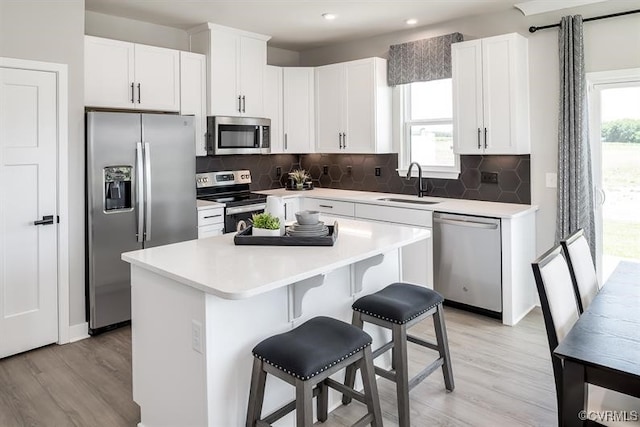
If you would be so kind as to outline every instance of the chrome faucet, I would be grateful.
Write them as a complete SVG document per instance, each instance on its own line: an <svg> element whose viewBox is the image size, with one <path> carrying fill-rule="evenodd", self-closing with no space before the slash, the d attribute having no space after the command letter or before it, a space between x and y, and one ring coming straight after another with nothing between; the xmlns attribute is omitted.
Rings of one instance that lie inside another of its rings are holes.
<svg viewBox="0 0 640 427"><path fill-rule="evenodd" d="M423 182L422 169L419 163L415 162L411 162L409 166L407 173L406 178L408 181L411 177L411 171L413 166L415 165L418 169L418 186L417 193L418 197L423 197L426 193L427 195L427 190L423 188Z"/></svg>

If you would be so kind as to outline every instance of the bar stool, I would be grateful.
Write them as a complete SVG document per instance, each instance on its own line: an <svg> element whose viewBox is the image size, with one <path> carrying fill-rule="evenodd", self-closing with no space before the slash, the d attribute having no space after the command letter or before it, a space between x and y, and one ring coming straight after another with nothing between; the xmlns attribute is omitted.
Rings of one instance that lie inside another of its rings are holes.
<svg viewBox="0 0 640 427"><path fill-rule="evenodd" d="M404 283L394 283L377 292L359 299L351 306L354 310L352 324L362 330L364 321L392 330L392 340L373 352L373 359L392 349L392 370L385 370L377 366L374 373L396 383L400 427L410 427L409 391L439 367L442 367L446 389L453 392L454 384L442 306L443 298L439 293L425 287ZM407 341L438 351L438 358L409 381L408 375ZM437 343L432 343L407 334L407 329L428 317L433 316ZM351 366L346 369L345 385L353 387L355 379L356 367ZM347 395L343 395L343 404L350 404L351 398Z"/></svg>
<svg viewBox="0 0 640 427"><path fill-rule="evenodd" d="M362 330L351 325L329 317L315 317L288 332L270 337L259 343L253 350L254 359L246 425L248 427L257 427L268 426L294 410L296 411L296 427L309 427L313 425L312 399L317 396L317 417L322 423L328 419L328 386L367 405L368 413L353 425L362 426L369 424L375 427L382 427L382 419L371 350L372 338ZM263 418L261 416L267 374L273 375L294 386L296 390L296 399ZM361 369L364 386L364 395L328 377L349 365Z"/></svg>

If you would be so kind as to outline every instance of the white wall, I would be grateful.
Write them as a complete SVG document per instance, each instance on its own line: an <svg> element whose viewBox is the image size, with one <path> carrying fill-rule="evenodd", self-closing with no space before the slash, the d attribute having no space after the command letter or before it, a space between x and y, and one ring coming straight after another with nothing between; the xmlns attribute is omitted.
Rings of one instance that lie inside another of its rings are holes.
<svg viewBox="0 0 640 427"><path fill-rule="evenodd" d="M561 16L572 14L582 14L585 18L637 8L638 1L609 1L609 2L530 17L525 17L515 9L504 13L487 16L478 16L411 30L301 52L299 65L314 66L374 56L387 57L389 45L460 31L467 40L512 32L518 32L529 38L531 135L531 161L532 203L540 206L537 216L537 253L542 253L554 244L556 207L556 190L545 187L545 173L557 171L557 120L559 93L559 63L557 49L557 29L542 30L531 35L528 31L530 25L540 26L558 22ZM585 23L585 63L587 72L640 67L640 14L632 15Z"/></svg>
<svg viewBox="0 0 640 427"><path fill-rule="evenodd" d="M84 266L84 95L83 91L84 47L83 41L84 27L84 0L35 1L31 0L13 1L0 0L0 56L68 64L69 91L68 95L69 107L69 215L70 233L69 237L70 303L70 325L85 323L84 298L85 287Z"/></svg>
<svg viewBox="0 0 640 427"><path fill-rule="evenodd" d="M95 36L155 46L188 51L189 49L189 39L186 31L174 28L140 21L131 19L113 16L90 11L85 11L85 34Z"/></svg>
<svg viewBox="0 0 640 427"><path fill-rule="evenodd" d="M268 45L267 54L267 61L268 65L281 66L300 66L300 53L295 51L274 47Z"/></svg>

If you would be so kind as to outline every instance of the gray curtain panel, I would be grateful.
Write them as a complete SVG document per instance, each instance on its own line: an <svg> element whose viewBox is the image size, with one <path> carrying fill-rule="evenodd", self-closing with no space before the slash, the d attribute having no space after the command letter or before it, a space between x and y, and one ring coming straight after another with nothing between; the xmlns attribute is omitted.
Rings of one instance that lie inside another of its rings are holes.
<svg viewBox="0 0 640 427"><path fill-rule="evenodd" d="M595 261L595 234L593 184L588 127L588 119L583 38L583 18L579 15L562 17L559 34L560 78L560 100L558 154L558 173L556 242L582 228L590 245L592 256Z"/></svg>
<svg viewBox="0 0 640 427"><path fill-rule="evenodd" d="M390 46L388 66L388 85L393 86L422 81L429 81L452 77L451 64L451 44L464 40L461 33L453 33L447 35L400 44Z"/></svg>

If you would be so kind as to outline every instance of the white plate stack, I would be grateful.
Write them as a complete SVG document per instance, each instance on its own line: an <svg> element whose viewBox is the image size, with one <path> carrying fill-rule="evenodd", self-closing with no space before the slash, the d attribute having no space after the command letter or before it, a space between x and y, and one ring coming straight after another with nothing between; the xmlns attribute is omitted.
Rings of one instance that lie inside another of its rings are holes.
<svg viewBox="0 0 640 427"><path fill-rule="evenodd" d="M306 225L298 224L298 222L294 222L291 226L287 227L287 234L293 237L323 237L329 235L329 230L327 226L321 220L317 223L312 225Z"/></svg>

